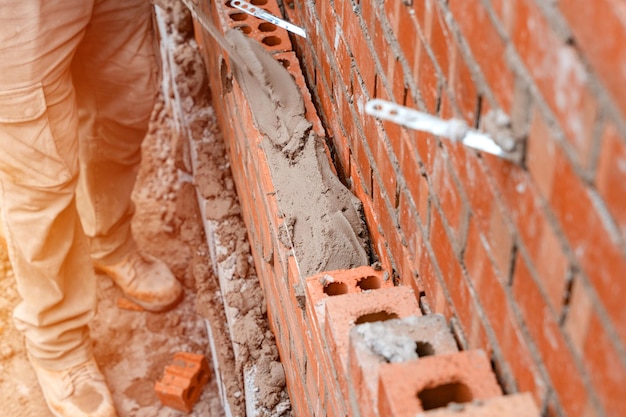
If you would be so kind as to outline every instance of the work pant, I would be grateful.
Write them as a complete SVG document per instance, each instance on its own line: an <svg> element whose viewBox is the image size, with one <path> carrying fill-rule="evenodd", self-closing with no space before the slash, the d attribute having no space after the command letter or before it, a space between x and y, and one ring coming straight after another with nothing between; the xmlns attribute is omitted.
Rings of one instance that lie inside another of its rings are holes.
<svg viewBox="0 0 626 417"><path fill-rule="evenodd" d="M130 223L134 208L130 198L140 160L140 145L146 132L158 85L158 64L152 29L151 7L148 0L0 0L0 204L9 254L22 300L14 312L15 325L24 333L29 353L41 366L57 370L83 363L91 354L88 324L95 312L96 285L91 258L107 263L119 262L124 254L137 248L130 232Z"/></svg>

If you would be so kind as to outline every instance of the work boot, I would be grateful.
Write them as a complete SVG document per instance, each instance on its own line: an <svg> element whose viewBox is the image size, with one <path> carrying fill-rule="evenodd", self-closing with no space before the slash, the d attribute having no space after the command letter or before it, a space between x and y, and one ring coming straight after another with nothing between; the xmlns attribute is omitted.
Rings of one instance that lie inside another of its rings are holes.
<svg viewBox="0 0 626 417"><path fill-rule="evenodd" d="M93 358L81 364L61 371L54 371L43 368L31 360L31 364L36 374L47 404L54 417L118 417L108 388L95 360Z"/></svg>
<svg viewBox="0 0 626 417"><path fill-rule="evenodd" d="M164 262L149 255L143 254L138 251L133 251L123 261L110 265L104 265L96 261L94 263L95 269L109 276L123 291L128 298L145 309L151 311L158 312L167 310L175 306L182 298L184 289Z"/></svg>

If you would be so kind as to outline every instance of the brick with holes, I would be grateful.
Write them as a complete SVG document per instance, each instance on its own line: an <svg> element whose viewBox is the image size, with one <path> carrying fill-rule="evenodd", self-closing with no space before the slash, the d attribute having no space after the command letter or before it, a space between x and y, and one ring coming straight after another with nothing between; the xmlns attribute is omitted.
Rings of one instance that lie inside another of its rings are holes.
<svg viewBox="0 0 626 417"><path fill-rule="evenodd" d="M377 270L370 266L362 266L353 269L330 271L311 276L306 279L306 286L307 314L318 337L323 331L325 319L325 303L332 297L347 294L359 293L365 291L376 290L393 287L393 283L389 277L389 273L382 270Z"/></svg>
<svg viewBox="0 0 626 417"><path fill-rule="evenodd" d="M516 394L499 397L495 397L487 400L478 400L471 403L463 404L452 404L444 408L439 408L419 414L420 417L524 417L539 417L540 413L530 393Z"/></svg>
<svg viewBox="0 0 626 417"><path fill-rule="evenodd" d="M348 294L356 294L362 292L375 292L385 288L392 288L393 284L389 278L389 274L382 270L377 270L369 266L363 266L352 269L328 271L308 277L306 281L306 312L312 339L312 344L318 353L318 361L322 371L321 374L323 379L328 386L335 387L339 379L347 381L343 375L339 376L332 365L330 355L330 350L325 341L323 331L325 324L325 305L327 301ZM336 390L340 390L337 385Z"/></svg>
<svg viewBox="0 0 626 417"><path fill-rule="evenodd" d="M204 386L208 381L210 376L210 371L204 355L185 352L179 352L175 354L170 365L166 366L163 377L155 385L155 390L158 397L163 405L185 412L190 412L201 393Z"/></svg>
<svg viewBox="0 0 626 417"><path fill-rule="evenodd" d="M447 355L429 356L417 360L401 363L390 363L381 365L379 371L378 406L380 417L413 417L418 413L444 407L467 403L477 400L485 400L503 395L492 370L488 356L481 350L470 350Z"/></svg>
<svg viewBox="0 0 626 417"><path fill-rule="evenodd" d="M379 368L383 363L395 363L409 361L428 356L455 353L458 349L454 338L443 315L436 314L427 316L412 316L400 319L393 319L381 322L359 324L351 329L348 360L349 387L356 395L353 407L359 407L362 417L371 417L378 416L377 399Z"/></svg>
<svg viewBox="0 0 626 417"><path fill-rule="evenodd" d="M337 374L338 380L345 398L349 398L350 394L347 381L347 369L349 337L350 329L356 325L363 323L383 321L391 319L408 317L414 315L421 315L414 292L411 288L402 286L400 287L384 288L374 291L363 292L343 295L329 298L325 303L326 313L326 322L324 330L324 335L326 343L329 348L332 363Z"/></svg>

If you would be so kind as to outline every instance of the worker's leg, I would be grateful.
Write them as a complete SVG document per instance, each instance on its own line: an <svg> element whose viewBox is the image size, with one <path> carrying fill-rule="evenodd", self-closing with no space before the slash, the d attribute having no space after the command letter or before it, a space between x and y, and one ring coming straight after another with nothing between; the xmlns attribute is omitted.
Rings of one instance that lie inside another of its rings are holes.
<svg viewBox="0 0 626 417"><path fill-rule="evenodd" d="M81 138L80 143L80 165L81 173L77 198L79 210L85 231L90 240L91 253L97 267L111 276L130 298L149 310L159 311L173 306L182 296L182 287L163 262L139 253L131 232L131 221L134 211L131 197L141 157L141 143L146 133L159 85L157 47L152 29L152 6L147 0L96 0L92 19L75 57L72 69L78 94Z"/></svg>
<svg viewBox="0 0 626 417"><path fill-rule="evenodd" d="M130 232L134 206L130 198L141 158L141 144L147 130L158 87L157 60L152 29L151 3L145 0L96 0L93 17L73 64L73 70L79 96L79 107L81 136L80 149L81 176L78 196L79 208L85 231L89 238L93 258L106 263L118 262L129 252L135 249L135 243Z"/></svg>
<svg viewBox="0 0 626 417"><path fill-rule="evenodd" d="M78 171L78 118L70 71L70 63L91 14L90 2L78 0L39 1L27 0L6 0L0 15L0 136L0 167L1 201L6 239L21 301L14 313L17 327L24 333L29 353L35 362L52 369L61 369L81 363L91 356L87 324L95 311L95 278L91 270L87 245L78 217L74 197Z"/></svg>

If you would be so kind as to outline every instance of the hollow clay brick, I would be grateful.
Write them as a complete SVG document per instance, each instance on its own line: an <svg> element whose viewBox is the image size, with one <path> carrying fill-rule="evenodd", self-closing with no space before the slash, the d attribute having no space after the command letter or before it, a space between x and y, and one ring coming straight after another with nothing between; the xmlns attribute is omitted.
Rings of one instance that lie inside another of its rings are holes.
<svg viewBox="0 0 626 417"><path fill-rule="evenodd" d="M393 287L393 284L388 277L389 273L382 270L376 270L370 266L363 266L352 269L332 271L325 272L311 276L307 278L307 296L309 301L314 304L323 299L336 295L357 293L371 289L388 288Z"/></svg>
<svg viewBox="0 0 626 417"><path fill-rule="evenodd" d="M421 315L413 290L408 287L393 287L377 290L343 295L338 297L331 297L325 302L327 335L332 339L326 341L332 344L332 350L336 351L344 364L347 362L349 335L350 329L356 325L359 321L368 322L382 321L392 318L401 318L416 315Z"/></svg>
<svg viewBox="0 0 626 417"><path fill-rule="evenodd" d="M400 319L393 319L382 322L366 323L358 325L351 329L348 360L349 385L358 400L353 403L360 408L362 417L378 416L377 399L379 368L384 363L394 363L414 360L429 355L438 355L454 353L458 351L457 345L448 327L444 316L436 314L427 316L412 316Z"/></svg>
<svg viewBox="0 0 626 417"><path fill-rule="evenodd" d="M471 403L461 404L454 404L444 408L435 409L427 412L418 413L415 417L515 417L539 417L540 413L530 393L523 393L491 398L487 400L478 400Z"/></svg>
<svg viewBox="0 0 626 417"><path fill-rule="evenodd" d="M252 31L248 36L256 40L263 45L263 47L271 53L277 53L291 51L292 47L288 32L271 24L275 29L272 31L262 30L267 27L269 23L259 20L252 25Z"/></svg>
<svg viewBox="0 0 626 417"><path fill-rule="evenodd" d="M485 400L502 395L501 390L491 369L489 360L483 350L472 350L451 354L435 356L429 356L413 361L401 363L390 363L381 365L379 369L379 378L378 401L379 413L381 417L415 417L418 413L443 406L450 402L461 403L476 400Z"/></svg>
<svg viewBox="0 0 626 417"><path fill-rule="evenodd" d="M265 48L272 53L277 52L291 51L292 47L288 32L287 31L272 24L233 7L229 7L224 4L217 2L216 6L220 18L220 22L224 31L231 29L239 29L249 37L255 39L264 45ZM281 15L280 9L275 1L269 1L261 7L266 11L280 17Z"/></svg>
<svg viewBox="0 0 626 417"><path fill-rule="evenodd" d="M320 338L323 331L325 320L325 304L330 298L345 294L351 294L378 289L375 287L386 288L390 288L394 286L391 280L387 278L389 274L381 270L376 270L370 266L363 266L355 268L344 270L329 271L314 275L306 278L306 303L307 313L315 334Z"/></svg>
<svg viewBox="0 0 626 417"><path fill-rule="evenodd" d="M184 352L179 352L174 355L171 365L166 366L162 379L155 384L155 390L158 397L163 405L185 412L190 412L201 393L204 386L208 381L210 376L210 371L204 355Z"/></svg>
<svg viewBox="0 0 626 417"><path fill-rule="evenodd" d="M326 322L324 332L325 340L330 352L331 360L335 369L344 398L349 398L349 390L347 380L347 361L350 329L361 321L380 321L392 318L400 318L421 314L413 290L408 287L392 287L377 290L343 295L332 297L326 300Z"/></svg>
<svg viewBox="0 0 626 417"><path fill-rule="evenodd" d="M471 403L459 404L452 404L444 408L439 408L417 414L415 417L504 417L538 417L541 415L530 393L514 394L501 397L496 397L485 400L477 400Z"/></svg>

